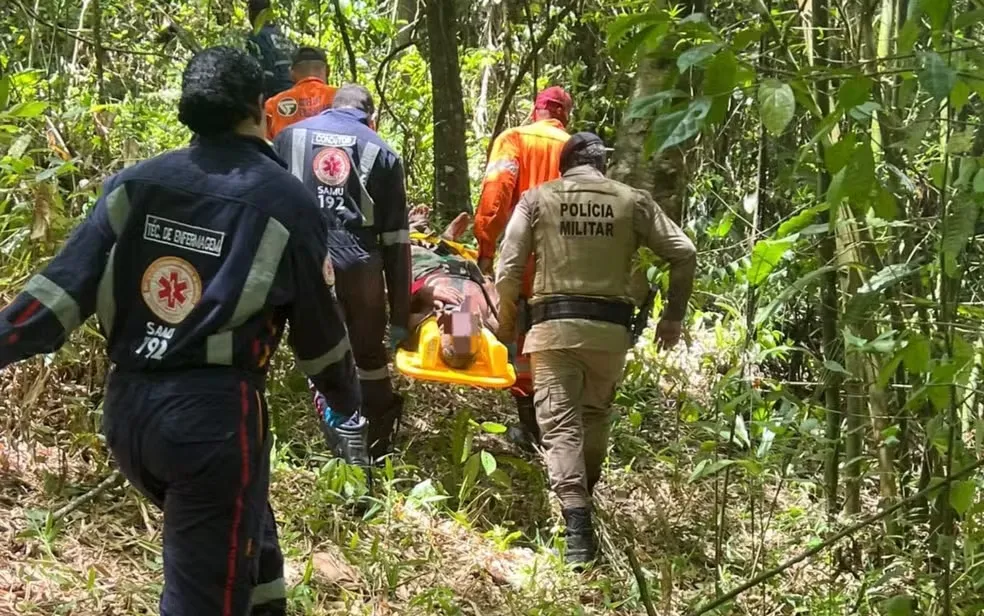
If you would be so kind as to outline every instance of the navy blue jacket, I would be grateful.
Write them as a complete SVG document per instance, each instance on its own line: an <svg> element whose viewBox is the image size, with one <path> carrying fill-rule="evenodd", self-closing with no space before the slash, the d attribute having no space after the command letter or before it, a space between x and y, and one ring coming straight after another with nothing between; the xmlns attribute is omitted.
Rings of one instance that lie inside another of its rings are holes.
<svg viewBox="0 0 984 616"><path fill-rule="evenodd" d="M112 175L104 184L102 197L55 258L0 315L0 368L33 355L57 350L73 330L95 311L107 340L109 355L118 372L176 372L223 365L263 377L289 320L291 343L299 366L339 412L355 412L360 405L360 392L349 341L331 288L325 281L334 278L326 250L326 231L316 202L262 140L229 135L197 139L190 147L161 155Z"/></svg>
<svg viewBox="0 0 984 616"><path fill-rule="evenodd" d="M290 71L294 52L294 47L290 40L286 38L275 23L267 22L262 27L259 32L251 33L247 39L247 51L260 62L264 72L264 94L266 98L270 98L283 91L294 86Z"/></svg>
<svg viewBox="0 0 984 616"><path fill-rule="evenodd" d="M381 249L392 325L407 328L409 319L411 273L407 203L402 164L397 154L368 125L367 114L355 109L330 109L319 115L291 125L278 134L273 147L287 163L289 170L305 184L318 199L328 223L330 252L336 267L345 268L368 258L369 253Z"/></svg>

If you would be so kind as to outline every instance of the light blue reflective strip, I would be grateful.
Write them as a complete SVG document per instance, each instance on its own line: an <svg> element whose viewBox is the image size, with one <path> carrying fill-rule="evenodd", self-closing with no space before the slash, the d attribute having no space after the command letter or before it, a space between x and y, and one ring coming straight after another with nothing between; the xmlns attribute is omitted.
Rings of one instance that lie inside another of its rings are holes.
<svg viewBox="0 0 984 616"><path fill-rule="evenodd" d="M291 173L300 180L303 181L305 172L304 165L307 149L307 139L308 129L292 129L292 135L290 169Z"/></svg>
<svg viewBox="0 0 984 616"><path fill-rule="evenodd" d="M121 184L108 195L105 200L110 226L118 238L121 234L130 214L131 208L125 186Z"/></svg>
<svg viewBox="0 0 984 616"><path fill-rule="evenodd" d="M233 361L233 338L232 331L224 331L208 337L206 340L206 362L211 365L232 365Z"/></svg>
<svg viewBox="0 0 984 616"><path fill-rule="evenodd" d="M359 170L361 183L365 185L367 181L380 151L380 147L377 143L369 142L362 152L360 159L360 166Z"/></svg>
<svg viewBox="0 0 984 616"><path fill-rule="evenodd" d="M232 317L224 329L235 329L263 308L279 267L290 233L279 221L269 218L249 271L241 294Z"/></svg>
<svg viewBox="0 0 984 616"><path fill-rule="evenodd" d="M296 357L297 367L304 373L309 376L315 376L324 371L327 367L344 359L346 354L351 348L349 339L346 335L337 345L321 356L310 360L306 360Z"/></svg>
<svg viewBox="0 0 984 616"><path fill-rule="evenodd" d="M35 276L29 281L24 290L39 301L56 316L64 329L66 334L72 331L81 324L81 311L76 301L61 287L41 274Z"/></svg>
<svg viewBox="0 0 984 616"><path fill-rule="evenodd" d="M363 217L364 225L369 226L374 226L374 201L368 191L367 186L368 179L380 151L380 146L371 142L365 146L360 155L359 177L360 183L360 209Z"/></svg>
<svg viewBox="0 0 984 616"><path fill-rule="evenodd" d="M276 580L258 585L253 588L251 596L251 606L256 606L273 601L286 598L286 588L284 578L278 578Z"/></svg>
<svg viewBox="0 0 984 616"><path fill-rule="evenodd" d="M397 231L381 232L381 240L384 245L405 244L409 244L409 234L408 230L401 230Z"/></svg>
<svg viewBox="0 0 984 616"><path fill-rule="evenodd" d="M97 314L98 318L101 323L106 336L108 337L112 334L116 311L116 306L114 290L114 270L115 252L116 244L114 244L111 249L108 256L106 267L100 280L97 292Z"/></svg>
<svg viewBox="0 0 984 616"><path fill-rule="evenodd" d="M369 370L357 369L358 377L361 380L365 381L384 380L389 377L388 367L385 366L374 370Z"/></svg>

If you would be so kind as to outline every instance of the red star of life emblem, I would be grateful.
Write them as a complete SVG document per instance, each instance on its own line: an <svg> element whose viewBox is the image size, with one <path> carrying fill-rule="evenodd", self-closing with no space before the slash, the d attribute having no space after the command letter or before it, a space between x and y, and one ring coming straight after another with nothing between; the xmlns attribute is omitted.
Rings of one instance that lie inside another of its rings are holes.
<svg viewBox="0 0 984 616"><path fill-rule="evenodd" d="M187 282L180 280L177 271L171 270L169 277L161 276L158 281L159 288L158 293L158 298L167 302L168 308L173 309L178 305L183 305L187 299L185 292L188 286Z"/></svg>
<svg viewBox="0 0 984 616"><path fill-rule="evenodd" d="M315 175L321 182L330 186L340 186L344 184L348 178L351 168L351 163L347 155L343 150L336 148L325 148L318 152L313 162L313 168Z"/></svg>

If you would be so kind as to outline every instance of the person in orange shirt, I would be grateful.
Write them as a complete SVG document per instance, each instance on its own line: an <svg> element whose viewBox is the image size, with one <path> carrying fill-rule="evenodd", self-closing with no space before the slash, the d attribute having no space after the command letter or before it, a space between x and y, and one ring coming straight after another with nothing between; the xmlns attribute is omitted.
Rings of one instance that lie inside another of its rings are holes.
<svg viewBox="0 0 984 616"><path fill-rule="evenodd" d="M271 140L286 127L301 120L314 116L331 107L337 88L326 84L329 71L325 54L321 50L311 47L303 47L295 54L291 69L291 74L295 86L268 99L265 105L265 111L267 118L267 138Z"/></svg>
<svg viewBox="0 0 984 616"><path fill-rule="evenodd" d="M532 123L504 131L494 141L482 187L481 195L474 222L474 234L478 243L479 267L485 275L491 275L496 246L520 197L527 190L560 177L560 154L569 137L566 128L573 105L570 95L560 86L552 86L540 92L535 100ZM509 439L526 448L540 441L533 403L532 381L528 355L516 353L517 380L512 390L517 406L520 425L509 429ZM523 297L529 297L532 287L532 258L526 272ZM522 350L523 336L517 340L518 349Z"/></svg>

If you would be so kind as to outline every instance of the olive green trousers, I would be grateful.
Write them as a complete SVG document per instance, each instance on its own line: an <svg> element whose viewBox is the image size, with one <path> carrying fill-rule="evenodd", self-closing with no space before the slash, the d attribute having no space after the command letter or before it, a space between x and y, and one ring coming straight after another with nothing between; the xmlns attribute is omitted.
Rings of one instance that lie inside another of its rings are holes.
<svg viewBox="0 0 984 616"><path fill-rule="evenodd" d="M600 478L608 443L612 401L625 364L625 353L582 349L559 349L531 353L536 415L540 429L551 486L561 501L563 508L590 507L593 488Z"/></svg>

